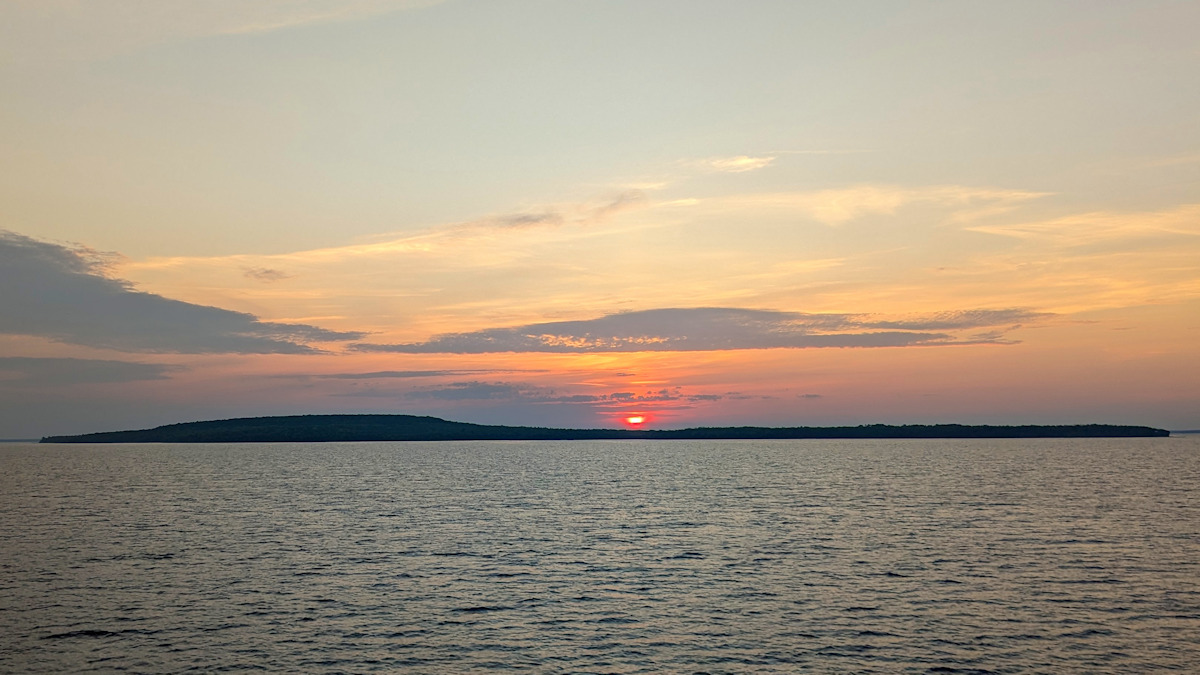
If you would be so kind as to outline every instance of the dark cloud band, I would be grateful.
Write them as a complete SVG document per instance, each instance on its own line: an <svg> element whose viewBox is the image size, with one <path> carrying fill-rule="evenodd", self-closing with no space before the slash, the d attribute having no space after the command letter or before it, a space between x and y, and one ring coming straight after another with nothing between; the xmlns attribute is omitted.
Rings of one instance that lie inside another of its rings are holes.
<svg viewBox="0 0 1200 675"><path fill-rule="evenodd" d="M308 343L358 340L365 333L332 331L309 325L264 322L249 314L173 300L158 295L136 291L130 283L103 275L102 260L90 251L59 246L9 232L0 232L0 323L0 333L39 336L62 342L128 352L163 353L284 353L297 354L321 352Z"/></svg>
<svg viewBox="0 0 1200 675"><path fill-rule="evenodd" d="M977 310L944 313L898 321L880 321L864 315L803 313L731 308L668 308L608 315L593 320L541 323L515 327L439 335L425 342L401 344L354 344L351 349L365 352L434 353L552 352L556 353L740 350L744 349L900 347L963 343L948 331L1011 324L1046 316L1023 310ZM970 343L1003 342L999 334L972 338Z"/></svg>

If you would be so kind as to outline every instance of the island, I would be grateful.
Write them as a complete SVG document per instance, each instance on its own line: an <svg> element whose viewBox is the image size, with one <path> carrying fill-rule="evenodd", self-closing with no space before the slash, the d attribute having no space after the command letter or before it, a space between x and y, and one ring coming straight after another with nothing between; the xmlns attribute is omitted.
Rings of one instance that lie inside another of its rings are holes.
<svg viewBox="0 0 1200 675"><path fill-rule="evenodd" d="M234 443L388 441L447 441L652 439L656 440L747 439L921 439L1167 437L1170 431L1150 427L1097 424L1071 425L1030 425L1008 426L946 424L928 425L890 425L880 424L834 427L704 427L672 430L576 429L489 425L455 422L434 417L393 414L339 414L256 417L171 424L148 429L43 437L40 443Z"/></svg>

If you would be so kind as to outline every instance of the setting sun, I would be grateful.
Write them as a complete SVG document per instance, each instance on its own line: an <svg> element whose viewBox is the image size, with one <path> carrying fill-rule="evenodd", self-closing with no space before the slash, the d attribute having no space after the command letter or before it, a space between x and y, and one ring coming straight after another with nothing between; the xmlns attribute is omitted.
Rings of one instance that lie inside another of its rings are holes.
<svg viewBox="0 0 1200 675"><path fill-rule="evenodd" d="M632 415L625 418L625 422L630 425L640 425L645 421L645 417L642 415Z"/></svg>

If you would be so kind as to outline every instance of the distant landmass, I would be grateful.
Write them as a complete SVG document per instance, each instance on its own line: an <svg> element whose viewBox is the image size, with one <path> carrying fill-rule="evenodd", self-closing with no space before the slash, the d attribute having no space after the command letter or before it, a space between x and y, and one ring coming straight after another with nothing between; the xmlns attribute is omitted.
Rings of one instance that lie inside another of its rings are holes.
<svg viewBox="0 0 1200 675"><path fill-rule="evenodd" d="M434 417L403 415L357 415L349 414L258 417L171 424L150 429L43 437L40 443L224 443L279 442L531 440L670 439L873 439L1162 437L1171 435L1167 430L1141 426L1099 425L1031 425L1009 426L942 424L936 425L863 425L851 427L705 427L673 430L571 429L473 424L449 421Z"/></svg>

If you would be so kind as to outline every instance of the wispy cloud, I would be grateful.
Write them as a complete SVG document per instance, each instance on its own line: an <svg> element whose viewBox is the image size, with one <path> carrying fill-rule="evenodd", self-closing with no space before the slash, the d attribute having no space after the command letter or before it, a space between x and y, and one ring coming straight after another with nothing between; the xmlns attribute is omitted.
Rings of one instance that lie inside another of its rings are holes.
<svg viewBox="0 0 1200 675"><path fill-rule="evenodd" d="M782 156L793 156L810 155L814 156L829 155L858 154L866 151L860 150L814 149L789 149L787 150L774 150L757 154L707 157L702 159L684 160L681 164L693 170L698 170L702 172L731 173L740 173L754 171L773 165Z"/></svg>
<svg viewBox="0 0 1200 675"><path fill-rule="evenodd" d="M776 156L753 156L739 155L741 156L710 158L696 162L699 166L711 171L731 173L741 173L765 168L775 161Z"/></svg>
<svg viewBox="0 0 1200 675"><path fill-rule="evenodd" d="M973 231L1030 240L1065 247L1078 247L1102 243L1123 242L1151 237L1172 236L1192 238L1200 237L1200 204L1187 204L1169 210L1131 213L1096 212L1038 221L991 225L982 225L966 228Z"/></svg>
<svg viewBox="0 0 1200 675"><path fill-rule="evenodd" d="M244 276L261 280L273 280L297 276L277 267L326 265L349 261L357 262L372 258L386 258L402 255L431 255L450 248L456 261L464 254L463 241L473 241L492 250L487 255L494 255L494 235L500 232L511 232L514 237L534 231L564 227L586 228L603 224L625 212L648 206L649 202L642 190L629 189L578 202L543 204L524 209L429 227L415 232L378 234L361 243L268 256L239 255L217 258L165 257L138 262L128 267L146 270L163 269L200 263L237 265Z"/></svg>
<svg viewBox="0 0 1200 675"><path fill-rule="evenodd" d="M470 375L492 371L454 370L415 370L411 371L378 371L358 373L345 373L323 374L312 376L319 379L364 380L429 378Z"/></svg>
<svg viewBox="0 0 1200 675"><path fill-rule="evenodd" d="M499 215L437 229L444 232L458 232L469 230L494 228L505 229L521 229L537 227L556 227L564 225L585 226L599 224L620 213L646 203L646 195L642 190L630 189L599 199L578 203L547 206L511 214Z"/></svg>
<svg viewBox="0 0 1200 675"><path fill-rule="evenodd" d="M104 276L103 261L91 252L53 244L9 232L0 232L0 327L0 333L39 336L61 342L130 352L221 353L313 353L321 351L308 343L356 340L365 336L360 332L336 332L309 325L265 322L249 314L178 301L136 290L129 282Z"/></svg>
<svg viewBox="0 0 1200 675"><path fill-rule="evenodd" d="M874 328L908 330L959 330L1013 324L1017 324L1051 318L1053 314L1020 309L986 310L979 309L936 313L929 315L898 319L870 320L861 324Z"/></svg>
<svg viewBox="0 0 1200 675"><path fill-rule="evenodd" d="M540 389L526 384L501 382L464 381L407 392L407 397L417 399L433 399L450 401L467 400L530 399L545 400L548 396L540 393Z"/></svg>
<svg viewBox="0 0 1200 675"><path fill-rule="evenodd" d="M641 191L607 193L590 200L537 203L507 212L331 248L264 256L154 259L123 264L121 273L164 295L219 306L233 296L246 303L238 309L271 306L276 315L344 330L365 329L384 335L373 342L414 345L435 336L461 335L499 327L520 327L564 317L579 317L581 308L592 308L593 316L649 307L812 307L818 309L861 307L892 312L931 311L946 307L1062 307L1046 285L1041 295L1010 298L1006 290L1033 281L1028 274L970 287L944 283L951 276L992 269L997 257L1013 252L1014 242L964 231L964 224L1004 222L997 212L1024 207L1044 193L988 187L859 185L827 190L728 195L698 199L686 206L647 198ZM295 277L275 284L245 284L245 269L279 270ZM445 340L423 348L458 349ZM810 343L832 343L831 337L804 337ZM511 335L493 341L512 349ZM873 332L903 332L880 325Z"/></svg>
<svg viewBox="0 0 1200 675"><path fill-rule="evenodd" d="M1020 203L1047 196L1048 193L990 188L980 188L952 185L909 188L889 185L859 185L850 187L813 191L750 194L699 202L704 208L737 211L772 209L793 211L830 225L840 225L868 215L891 215L905 207L922 204L974 213L978 212L993 215ZM958 220L965 219L960 212Z"/></svg>
<svg viewBox="0 0 1200 675"><path fill-rule="evenodd" d="M403 398L448 401L518 401L526 403L551 404L584 404L600 408L621 407L638 404L681 402L688 403L717 401L725 397L720 394L693 394L685 392L681 387L668 387L638 391L617 391L600 394L561 393L557 389L532 385L526 383L471 381L460 381L441 385L426 387L401 394ZM372 395L362 393L350 395Z"/></svg>
<svg viewBox="0 0 1200 675"><path fill-rule="evenodd" d="M445 369L437 370L374 371L353 373L290 374L275 376L279 378L292 378L338 380L382 380L457 377L502 373L541 373L546 371L539 369Z"/></svg>
<svg viewBox="0 0 1200 675"><path fill-rule="evenodd" d="M383 234L343 246L271 255L238 255L206 258L164 257L122 263L121 274L165 295L207 304L223 304L233 294L248 307L270 306L282 317L328 317L338 328L379 330L393 325L418 323L429 327L425 334L444 331L498 312L521 312L527 320L544 313L527 309L526 300L515 296L551 298L549 291L585 294L584 288L599 283L618 283L621 278L608 263L614 250L627 249L631 239L619 235L653 227L652 205L641 190L622 190L579 201L537 204L505 213L429 227L413 232ZM285 281L271 282L280 275L256 273L253 288L246 284L246 270L274 270L291 276ZM607 266L607 277L592 271ZM585 243L589 256L578 255ZM296 318L305 324L316 319Z"/></svg>
<svg viewBox="0 0 1200 675"><path fill-rule="evenodd" d="M1040 318L1046 315L1022 310L975 310L963 312L945 312L932 316L893 321L875 319L861 315L837 314L816 314L731 308L671 308L612 314L592 320L553 322L441 335L424 342L404 344L355 344L350 348L364 352L435 353L553 352L562 353L741 350L748 349L842 347L896 347L954 343L956 337L943 331L1010 324Z"/></svg>
<svg viewBox="0 0 1200 675"><path fill-rule="evenodd" d="M245 270L244 275L247 278L266 283L271 283L294 277L294 275L276 269L258 267L254 268L249 268Z"/></svg>

